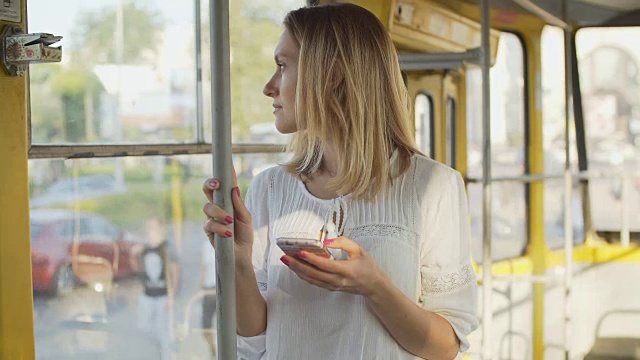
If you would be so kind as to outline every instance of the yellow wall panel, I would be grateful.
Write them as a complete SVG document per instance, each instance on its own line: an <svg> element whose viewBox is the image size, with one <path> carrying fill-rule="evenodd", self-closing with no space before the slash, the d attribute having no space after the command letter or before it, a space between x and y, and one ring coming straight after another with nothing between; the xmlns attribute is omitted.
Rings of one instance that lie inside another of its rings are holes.
<svg viewBox="0 0 640 360"><path fill-rule="evenodd" d="M35 358L33 325L30 245L29 222L28 173L27 104L27 90L26 77L9 77L0 69L0 154L0 166L2 177L0 184L0 359L18 360ZM22 26L26 25L25 3L23 2L22 17L23 21ZM0 21L0 26L8 24Z"/></svg>

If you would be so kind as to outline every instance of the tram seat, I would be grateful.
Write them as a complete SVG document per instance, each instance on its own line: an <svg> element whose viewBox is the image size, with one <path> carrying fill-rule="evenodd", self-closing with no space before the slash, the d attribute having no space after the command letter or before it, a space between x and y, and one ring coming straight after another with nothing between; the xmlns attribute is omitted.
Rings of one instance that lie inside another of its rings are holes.
<svg viewBox="0 0 640 360"><path fill-rule="evenodd" d="M606 318L612 315L628 315L633 315L637 316L640 315L640 310L613 310L604 314L599 320L595 330L596 337L593 346L583 359L588 360L602 360L606 359L631 360L640 360L640 338L605 336L600 336L600 330Z"/></svg>
<svg viewBox="0 0 640 360"><path fill-rule="evenodd" d="M640 339L636 338L610 337L606 337L602 338L597 338L589 353L585 356L584 360L600 360L609 359L640 360Z"/></svg>

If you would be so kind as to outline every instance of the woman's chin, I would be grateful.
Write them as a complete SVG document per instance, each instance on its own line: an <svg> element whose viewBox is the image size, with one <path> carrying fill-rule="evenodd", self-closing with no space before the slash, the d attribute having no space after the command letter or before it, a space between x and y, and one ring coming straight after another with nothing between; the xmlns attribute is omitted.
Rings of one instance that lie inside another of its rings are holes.
<svg viewBox="0 0 640 360"><path fill-rule="evenodd" d="M295 124L292 124L288 122L282 121L276 118L275 124L276 130L280 133L285 135L294 133L297 131L296 126Z"/></svg>

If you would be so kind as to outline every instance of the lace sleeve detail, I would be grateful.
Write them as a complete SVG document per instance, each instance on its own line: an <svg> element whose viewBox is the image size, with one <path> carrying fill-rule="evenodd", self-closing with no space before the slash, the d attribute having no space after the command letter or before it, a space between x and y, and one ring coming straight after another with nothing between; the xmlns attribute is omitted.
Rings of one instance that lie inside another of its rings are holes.
<svg viewBox="0 0 640 360"><path fill-rule="evenodd" d="M421 267L421 278L422 287L420 301L424 303L428 294L442 294L452 292L462 288L472 282L476 281L475 273L469 264L466 264L452 272L444 273L435 273L430 271L425 267Z"/></svg>

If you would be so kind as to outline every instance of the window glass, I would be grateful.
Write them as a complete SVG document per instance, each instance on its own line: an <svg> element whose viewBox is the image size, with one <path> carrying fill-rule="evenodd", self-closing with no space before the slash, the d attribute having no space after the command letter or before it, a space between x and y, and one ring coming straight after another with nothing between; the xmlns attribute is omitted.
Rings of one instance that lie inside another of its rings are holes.
<svg viewBox="0 0 640 360"><path fill-rule="evenodd" d="M552 176L563 176L565 166L565 76L564 53L564 33L559 27L547 26L543 30L541 39L542 57L542 73L541 82L543 95L542 101L544 163L544 174ZM563 179L553 179L545 181L544 196L544 210L545 238L548 246L552 249L562 248L564 244L564 205L565 187ZM584 224L582 210L582 201L578 184L575 181L572 193L571 214L572 218L574 242L578 243L584 241ZM571 162L573 173L578 171L574 120L571 118L570 139Z"/></svg>
<svg viewBox="0 0 640 360"><path fill-rule="evenodd" d="M32 241L38 239L46 229L46 225L44 224L39 223L31 222L30 227L30 234Z"/></svg>
<svg viewBox="0 0 640 360"><path fill-rule="evenodd" d="M623 211L628 211L631 231L640 231L640 202L636 200L640 194L640 128L640 49L635 45L640 34L640 27L622 27L618 28L586 28L577 32L576 41L586 134L587 156L589 169L595 172L603 172L605 176L589 180L589 188L593 226L597 231L619 232L622 227Z"/></svg>
<svg viewBox="0 0 640 360"><path fill-rule="evenodd" d="M36 0L30 4L29 23L31 32L46 32L63 36L64 60L59 64L42 64L31 68L31 104L32 142L39 144L82 143L124 143L181 142L193 140L195 124L195 74L193 48L194 34L193 3L184 4L148 1L90 1L70 0L63 6L51 7L47 1Z"/></svg>
<svg viewBox="0 0 640 360"><path fill-rule="evenodd" d="M100 235L100 231L99 231L97 222L93 218L82 217L80 220L80 241L86 240L91 241L96 236Z"/></svg>
<svg viewBox="0 0 640 360"><path fill-rule="evenodd" d="M134 0L68 1L63 6L53 7L45 0L33 0L28 10L30 32L45 32L63 36L64 57L62 63L33 65L30 72L30 108L33 144L87 143L91 144L120 143L182 143L196 141L197 100L194 2L167 2ZM286 11L306 5L304 0L288 0L268 1L230 1L231 81L231 99L234 139L241 141L268 141L264 137L274 136L270 130L266 136L263 124L273 122L271 100L262 94L262 89L274 70L273 50L282 30L281 21ZM211 79L209 66L208 3L202 2L202 63L203 119L205 137L211 139Z"/></svg>
<svg viewBox="0 0 640 360"><path fill-rule="evenodd" d="M74 236L76 232L75 229L75 221L73 220L67 220L58 224L57 232L56 233L58 237L62 240L69 242L73 241Z"/></svg>
<svg viewBox="0 0 640 360"><path fill-rule="evenodd" d="M525 174L525 142L524 51L521 40L514 34L502 32L500 37L497 58L491 70L491 128L492 150L492 177L517 176ZM527 241L525 185L521 182L509 181L507 182L493 182L492 187L492 246L494 259L502 259L518 256L524 253ZM468 178L481 179L483 170L482 145L482 120L481 71L475 67L467 70L467 96ZM475 261L482 262L482 186L478 183L469 185L468 189L472 234L472 253Z"/></svg>
<svg viewBox="0 0 640 360"><path fill-rule="evenodd" d="M433 98L429 95L424 93L420 93L416 96L415 103L415 134L418 147L426 156L433 156L433 137L432 130L434 118Z"/></svg>
<svg viewBox="0 0 640 360"><path fill-rule="evenodd" d="M273 100L263 94L263 88L276 69L274 61L274 48L283 30L281 21L287 11L307 5L305 0L283 0L273 1L260 0L256 1L230 1L230 17L235 21L230 21L231 73L231 106L233 138L237 142L286 143L289 138L277 132L274 125ZM205 137L209 142L211 137L211 109L210 94L211 80L210 69L205 67L203 71L203 86L205 103L203 109L205 121ZM208 45L209 27L203 30L203 42ZM209 52L203 52L204 65L209 63Z"/></svg>
<svg viewBox="0 0 640 360"><path fill-rule="evenodd" d="M36 199L46 194L51 186L66 179L73 183L81 183L82 179L97 176L108 176L118 183L117 190L113 188L93 194L74 195L73 190L60 197L30 208L32 218L44 218L65 223L58 236L42 237L32 244L33 259L43 259L32 263L34 298L36 349L38 359L67 359L88 351L106 358L118 358L125 351L136 359L157 358L157 347L138 327L139 298L143 291L140 277L136 275L133 259L144 265L140 257L134 257L136 246L149 245L145 221L154 215L166 219L166 237L176 251L181 275L181 281L174 311L175 324L181 324L188 318L193 329L201 329L202 302L197 300L201 289L200 278L202 250L208 240L201 228L205 219L202 210L205 199L201 189L203 181L212 175L211 155L191 156L123 158L123 178L116 180L117 159L30 160L31 199ZM252 180L259 172L288 158L288 154L249 154L233 156L241 192L244 196ZM176 344L178 350L187 347L198 358L211 358L205 338L195 331L194 336ZM54 277L59 274L60 286L64 286L67 266L75 260L80 264L74 286L67 291L56 291ZM78 247L78 253L84 257L73 257L72 244L76 218L80 220L79 224L82 234L97 235ZM98 272L105 264L113 266L113 276ZM115 244L112 240L120 234L124 235ZM96 258L108 260L101 264ZM78 328L92 332L78 332ZM92 279L84 283L80 279Z"/></svg>

